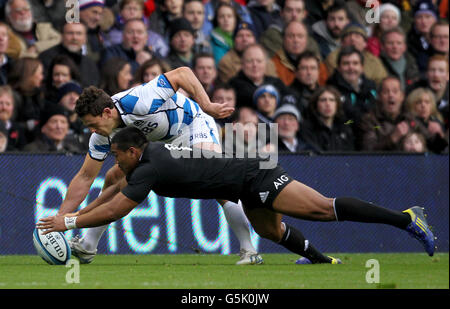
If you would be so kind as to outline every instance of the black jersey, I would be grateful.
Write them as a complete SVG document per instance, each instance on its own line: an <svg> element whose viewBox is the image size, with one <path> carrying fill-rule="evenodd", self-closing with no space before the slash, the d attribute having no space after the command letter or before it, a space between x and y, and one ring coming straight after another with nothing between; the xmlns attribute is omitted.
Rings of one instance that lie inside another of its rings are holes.
<svg viewBox="0 0 450 309"><path fill-rule="evenodd" d="M199 158L193 151L182 150L174 145L156 142L149 143L142 155L140 162L134 171L127 175L128 186L123 189L122 193L130 199L139 203L143 201L152 189L157 195L169 197L179 197L197 199L221 199L237 201L242 193L246 182L258 172L258 159L205 158L213 155L203 155ZM181 156L177 151L183 151L185 156Z"/></svg>

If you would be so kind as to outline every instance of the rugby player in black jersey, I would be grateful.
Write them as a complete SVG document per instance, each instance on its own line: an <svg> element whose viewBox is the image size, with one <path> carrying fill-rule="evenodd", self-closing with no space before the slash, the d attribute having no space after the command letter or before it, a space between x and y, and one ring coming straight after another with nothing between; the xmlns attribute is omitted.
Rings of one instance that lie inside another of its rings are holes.
<svg viewBox="0 0 450 309"><path fill-rule="evenodd" d="M351 197L328 198L311 188L293 179L278 164L272 169L260 169L260 164L263 159L242 159L218 157L217 153L197 153L189 148L184 148L162 143L148 143L142 132L130 126L116 134L111 141L111 149L120 167L126 175L127 183L111 186L100 195L98 204L90 205L76 213L69 215L43 218L38 222L37 227L47 232L98 226L113 222L125 216L148 196L151 190L161 196L197 199L225 199L233 201L241 200L248 219L257 233L262 237L269 239L302 256L298 263L326 263L339 264L341 260L331 257L325 256L311 245L301 232L281 220L283 215L314 221L349 221L388 224L407 231L422 243L427 253L432 256L435 250L433 233L429 229L421 208L416 206L401 212L388 209Z"/></svg>

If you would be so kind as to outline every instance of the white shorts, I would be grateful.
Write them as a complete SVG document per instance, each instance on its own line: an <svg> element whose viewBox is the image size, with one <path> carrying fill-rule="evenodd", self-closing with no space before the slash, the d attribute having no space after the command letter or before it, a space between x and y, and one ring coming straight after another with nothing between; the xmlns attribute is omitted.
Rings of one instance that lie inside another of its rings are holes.
<svg viewBox="0 0 450 309"><path fill-rule="evenodd" d="M217 126L215 122L214 118L204 112L199 112L196 116L191 124L182 128L182 132L170 142L177 145L188 146L192 146L196 144L203 143L212 143L216 144L221 145L220 138Z"/></svg>

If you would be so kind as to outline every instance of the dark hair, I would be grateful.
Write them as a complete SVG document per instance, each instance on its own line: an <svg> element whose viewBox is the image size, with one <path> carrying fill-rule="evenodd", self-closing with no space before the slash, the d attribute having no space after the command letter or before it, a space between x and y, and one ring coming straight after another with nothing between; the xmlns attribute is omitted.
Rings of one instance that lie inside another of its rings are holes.
<svg viewBox="0 0 450 309"><path fill-rule="evenodd" d="M146 135L145 137L144 133L135 127L126 127L115 134L111 141L111 144L116 144L118 149L122 151L127 151L130 147L141 148L147 143Z"/></svg>
<svg viewBox="0 0 450 309"><path fill-rule="evenodd" d="M343 57L352 55L353 54L357 54L359 57L362 65L364 65L364 56L362 52L357 49L353 46L349 45L351 46L343 46L339 52L337 60L337 66L339 66Z"/></svg>
<svg viewBox="0 0 450 309"><path fill-rule="evenodd" d="M219 3L215 9L214 13L214 17L212 21L213 26L214 28L218 27L218 14L219 10L223 7L229 7L232 11L234 15L236 20L235 23L235 30L239 24L241 20L241 19L234 6L231 4L223 2L219 2Z"/></svg>
<svg viewBox="0 0 450 309"><path fill-rule="evenodd" d="M351 17L351 15L347 6L345 2L341 1L335 1L333 5L332 5L326 10L325 15L325 20L327 19L329 15L338 11L342 11L341 10L345 11L347 18L350 19Z"/></svg>
<svg viewBox="0 0 450 309"><path fill-rule="evenodd" d="M118 75L121 70L129 63L124 59L115 57L108 60L103 66L101 72L101 77L102 77L101 81L100 86L107 94L112 95L127 89L120 89L118 83Z"/></svg>
<svg viewBox="0 0 450 309"><path fill-rule="evenodd" d="M61 55L56 55L52 60L49 66L47 71L47 75L45 84L47 89L51 89L53 85L53 71L55 66L58 65L62 65L68 67L70 72L71 77L70 79L79 83L80 83L81 79L81 76L78 68L74 61L68 56L64 54L59 54Z"/></svg>
<svg viewBox="0 0 450 309"><path fill-rule="evenodd" d="M113 101L108 94L106 94L103 90L98 88L94 86L91 86L84 89L82 93L78 99L76 103L75 111L80 118L87 115L98 116L102 114L105 108L114 108L114 104Z"/></svg>
<svg viewBox="0 0 450 309"><path fill-rule="evenodd" d="M318 111L317 106L320 96L322 96L325 92L329 92L332 93L335 98L337 106L336 107L336 111L335 118L340 119L344 119L343 103L341 99L341 95L339 91L334 87L329 85L324 85L326 86L321 87L315 91L311 97L309 102L308 107L310 113L315 115L319 115Z"/></svg>
<svg viewBox="0 0 450 309"><path fill-rule="evenodd" d="M163 60L159 58L154 57L141 64L134 75L134 83L138 83L140 84L144 82L144 75L146 70L151 67L157 65L161 68L162 73L166 73L166 72L170 71L170 65L168 64Z"/></svg>
<svg viewBox="0 0 450 309"><path fill-rule="evenodd" d="M317 61L318 67L320 67L321 60L320 55L312 51L308 50L305 51L299 55L297 61L296 66L297 70L300 64L303 59L313 59Z"/></svg>
<svg viewBox="0 0 450 309"><path fill-rule="evenodd" d="M13 89L20 92L29 92L35 89L27 89L27 82L31 76L35 73L39 66L43 66L41 60L38 58L27 57L23 57L15 61L12 68L9 73L8 80L8 84L10 84Z"/></svg>
<svg viewBox="0 0 450 309"><path fill-rule="evenodd" d="M197 64L198 59L203 58L209 58L213 60L214 62L214 55L210 53L206 52L202 52L195 54L193 59L192 62L192 67L194 70Z"/></svg>

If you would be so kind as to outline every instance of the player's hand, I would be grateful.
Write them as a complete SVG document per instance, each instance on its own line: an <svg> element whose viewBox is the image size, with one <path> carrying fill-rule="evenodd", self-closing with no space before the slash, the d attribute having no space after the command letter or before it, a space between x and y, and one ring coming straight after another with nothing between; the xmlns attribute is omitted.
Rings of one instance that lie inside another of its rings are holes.
<svg viewBox="0 0 450 309"><path fill-rule="evenodd" d="M65 216L50 216L52 217L41 218L37 224L35 228L42 229L44 235L51 232L62 232L67 230L64 220Z"/></svg>
<svg viewBox="0 0 450 309"><path fill-rule="evenodd" d="M206 109L205 112L215 118L218 119L229 117L234 111L234 108L229 106L225 104L215 103L210 103Z"/></svg>

